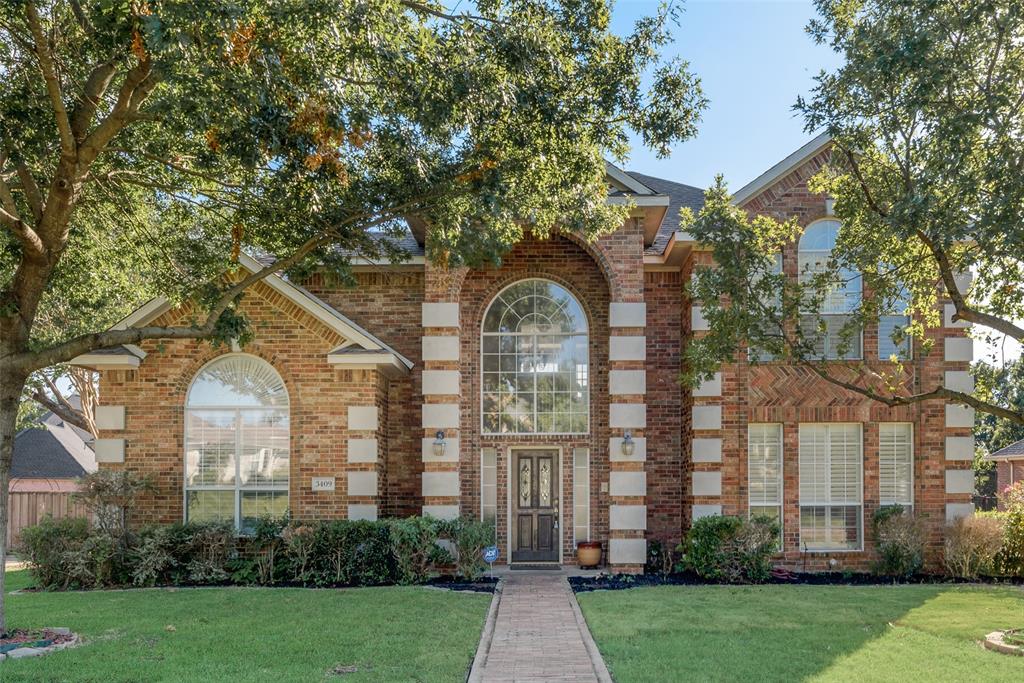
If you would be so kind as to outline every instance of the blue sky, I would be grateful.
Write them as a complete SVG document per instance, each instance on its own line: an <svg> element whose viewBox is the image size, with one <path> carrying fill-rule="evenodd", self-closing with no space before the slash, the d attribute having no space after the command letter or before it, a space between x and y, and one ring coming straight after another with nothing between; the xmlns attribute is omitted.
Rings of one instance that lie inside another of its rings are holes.
<svg viewBox="0 0 1024 683"><path fill-rule="evenodd" d="M815 13L810 1L786 0L690 0L685 3L675 42L668 51L690 61L692 71L700 77L709 103L696 138L676 147L669 158L660 160L636 141L627 169L702 187L710 185L717 173L724 173L731 189L736 190L800 147L813 136L805 133L802 119L791 110L799 94L809 94L813 76L823 69L829 70L839 65L839 58L826 47L815 45L803 29ZM655 13L658 6L657 0L617 0L613 12L613 30L621 35L628 32L637 18Z"/></svg>

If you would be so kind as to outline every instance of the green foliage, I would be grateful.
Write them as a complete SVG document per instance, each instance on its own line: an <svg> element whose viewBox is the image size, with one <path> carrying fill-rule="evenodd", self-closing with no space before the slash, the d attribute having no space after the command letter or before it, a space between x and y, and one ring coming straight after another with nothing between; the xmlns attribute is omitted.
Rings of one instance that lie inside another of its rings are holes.
<svg viewBox="0 0 1024 683"><path fill-rule="evenodd" d="M949 576L961 578L975 578L980 575L992 573L997 568L996 561L1003 542L1003 522L995 516L974 516L957 518L952 524L947 525L944 547L944 565Z"/></svg>
<svg viewBox="0 0 1024 683"><path fill-rule="evenodd" d="M684 543L678 549L683 552L682 567L695 572L704 579L729 583L762 582L770 578L771 566L770 559L778 543L779 528L777 522L769 518L746 519L730 516L713 516L699 519L694 522Z"/></svg>
<svg viewBox="0 0 1024 683"><path fill-rule="evenodd" d="M1018 577L1024 577L1024 481L1018 481L1001 492L1000 501L1004 510L1003 519L1003 542L998 559L998 565L1001 573Z"/></svg>
<svg viewBox="0 0 1024 683"><path fill-rule="evenodd" d="M73 495L74 500L83 504L96 527L111 535L122 536L128 532L130 515L139 495L154 489L151 477L126 469L102 469L78 478L78 489Z"/></svg>
<svg viewBox="0 0 1024 683"><path fill-rule="evenodd" d="M439 564L443 564L451 560L449 554L438 544L444 523L436 519L425 517L409 517L409 518L389 520L391 549L398 568L400 583L422 583L429 578L434 567Z"/></svg>
<svg viewBox="0 0 1024 683"><path fill-rule="evenodd" d="M900 505L893 505L880 508L875 512L873 519L874 538L879 557L875 565L875 572L882 575L898 577L909 577L918 572L923 567L926 538L926 531L922 524Z"/></svg>
<svg viewBox="0 0 1024 683"><path fill-rule="evenodd" d="M396 582L397 570L391 548L390 537L390 526L387 522L355 521L344 521L319 522L315 527L316 542L312 564L312 582L316 585L382 585Z"/></svg>
<svg viewBox="0 0 1024 683"><path fill-rule="evenodd" d="M467 517L461 517L446 524L442 527L442 534L451 540L455 550L454 557L455 570L457 575L471 581L478 579L488 567L483 558L483 550L496 542L494 524Z"/></svg>
<svg viewBox="0 0 1024 683"><path fill-rule="evenodd" d="M38 525L26 527L20 533L19 551L28 562L38 586L48 589L64 589L72 587L72 577L68 569L68 554L75 552L89 536L88 522L84 519L67 519L55 520L50 516L46 516Z"/></svg>

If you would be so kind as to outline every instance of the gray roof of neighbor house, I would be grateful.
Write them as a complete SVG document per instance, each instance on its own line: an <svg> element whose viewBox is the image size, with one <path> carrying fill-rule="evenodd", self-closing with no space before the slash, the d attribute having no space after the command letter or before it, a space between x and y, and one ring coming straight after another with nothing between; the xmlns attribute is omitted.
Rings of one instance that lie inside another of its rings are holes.
<svg viewBox="0 0 1024 683"><path fill-rule="evenodd" d="M660 194L668 195L670 204L654 241L646 250L647 253L662 254L671 237L679 228L679 210L684 207L690 208L696 215L704 205L704 189L638 173L630 170L628 175Z"/></svg>
<svg viewBox="0 0 1024 683"><path fill-rule="evenodd" d="M1011 459L1024 458L1024 438L1003 448L993 453L988 456L989 459Z"/></svg>
<svg viewBox="0 0 1024 683"><path fill-rule="evenodd" d="M87 440L92 437L83 430L68 424L51 412L41 419L40 426L22 430L15 436L11 472L11 479L73 479L98 470L95 455Z"/></svg>

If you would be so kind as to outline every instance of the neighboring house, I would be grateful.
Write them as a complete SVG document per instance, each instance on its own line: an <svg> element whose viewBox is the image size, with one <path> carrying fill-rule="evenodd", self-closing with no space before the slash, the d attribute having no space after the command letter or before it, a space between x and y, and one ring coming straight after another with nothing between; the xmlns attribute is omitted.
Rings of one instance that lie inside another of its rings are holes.
<svg viewBox="0 0 1024 683"><path fill-rule="evenodd" d="M995 462L997 481L996 488L997 494L1001 494L1006 488L1020 481L1024 481L1024 440L1020 440L1005 447L989 455L986 459Z"/></svg>
<svg viewBox="0 0 1024 683"><path fill-rule="evenodd" d="M938 401L891 409L825 383L806 369L777 362L729 365L693 392L679 383L684 346L707 329L700 306L687 298L686 286L695 266L710 263L712 255L679 227L678 210L702 205L700 189L607 166L610 200L636 206L622 230L589 244L571 234L520 242L497 267L443 270L424 257L425 226L414 224L403 242L411 256L404 264L356 262L357 288L345 288L327 271L298 283L274 276L255 286L241 302L256 336L244 349L232 351L193 341L170 340L104 350L75 360L101 372L96 451L101 467L125 467L154 475L158 488L137 507L140 523L229 518L243 531L259 514L291 512L293 518L371 518L417 514L480 517L495 523L503 562L572 562L577 540L601 540L614 569L637 570L645 563L648 540L676 544L694 520L707 515L765 513L782 519L784 547L779 562L795 566L865 568L873 558L870 517L883 504L906 504L928 525L931 547L938 548L946 520L972 513L973 411ZM825 197L809 192L806 182L828 159L830 141L822 135L738 191L734 201L751 212L796 218L808 229L802 243L786 248L779 265L790 276L827 258L838 226ZM928 331L933 350L895 349L885 332L904 318L886 318L880 330L868 328L850 360L877 367L894 352L909 354L906 383L920 388L940 384L970 390L971 343L945 303L943 326ZM157 299L144 305L119 326L187 323L189 314ZM847 288L825 313L840 317L861 291ZM242 265L252 270L260 264L243 255Z"/></svg>
<svg viewBox="0 0 1024 683"><path fill-rule="evenodd" d="M89 433L65 422L52 413L48 413L41 419L38 427L27 428L17 433L14 440L10 487L10 538L16 539L22 528L36 524L47 515L57 518L85 515L85 509L71 501L71 494L78 489L76 479L97 470L96 458L91 446L92 437Z"/></svg>

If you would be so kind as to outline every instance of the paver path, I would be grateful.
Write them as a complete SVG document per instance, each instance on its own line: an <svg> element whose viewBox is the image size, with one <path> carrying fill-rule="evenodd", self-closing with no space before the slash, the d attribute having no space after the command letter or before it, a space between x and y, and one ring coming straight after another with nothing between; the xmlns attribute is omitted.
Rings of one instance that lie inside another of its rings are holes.
<svg viewBox="0 0 1024 683"><path fill-rule="evenodd" d="M504 581L492 636L479 680L489 683L548 681L571 683L588 683L611 681L582 619L577 617L574 598L565 578L559 575L510 574Z"/></svg>

